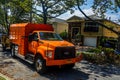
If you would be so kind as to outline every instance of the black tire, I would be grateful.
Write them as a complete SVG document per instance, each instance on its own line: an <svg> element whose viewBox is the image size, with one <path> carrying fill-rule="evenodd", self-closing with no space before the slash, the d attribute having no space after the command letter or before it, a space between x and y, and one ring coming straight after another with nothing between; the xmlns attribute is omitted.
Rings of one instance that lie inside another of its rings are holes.
<svg viewBox="0 0 120 80"><path fill-rule="evenodd" d="M14 57L15 57L15 47L16 46L12 45L11 50L11 56Z"/></svg>
<svg viewBox="0 0 120 80"><path fill-rule="evenodd" d="M69 68L73 68L75 66L74 62L73 64L71 64L70 63Z"/></svg>
<svg viewBox="0 0 120 80"><path fill-rule="evenodd" d="M46 62L40 55L39 55L35 57L35 61L34 62L35 68L38 73L45 73L47 71Z"/></svg>
<svg viewBox="0 0 120 80"><path fill-rule="evenodd" d="M14 57L15 57L16 54L18 54L18 46L16 45L12 45L11 50L11 56Z"/></svg>
<svg viewBox="0 0 120 80"><path fill-rule="evenodd" d="M66 65L67 70L68 69L72 69L75 65L74 63L72 64L70 64Z"/></svg>

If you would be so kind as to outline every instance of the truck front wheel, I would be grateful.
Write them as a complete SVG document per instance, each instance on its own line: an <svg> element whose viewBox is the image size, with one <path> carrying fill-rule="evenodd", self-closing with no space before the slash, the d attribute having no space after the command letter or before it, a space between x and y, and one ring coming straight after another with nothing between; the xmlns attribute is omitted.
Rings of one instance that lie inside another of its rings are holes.
<svg viewBox="0 0 120 80"><path fill-rule="evenodd" d="M70 69L71 69L75 66L74 62L73 64L69 64L68 67Z"/></svg>
<svg viewBox="0 0 120 80"><path fill-rule="evenodd" d="M66 69L71 69L75 66L74 62L73 64L68 64L64 66Z"/></svg>
<svg viewBox="0 0 120 80"><path fill-rule="evenodd" d="M44 59L40 56L37 56L35 59L35 68L37 72L41 73L45 73L47 69L46 67L46 63Z"/></svg>

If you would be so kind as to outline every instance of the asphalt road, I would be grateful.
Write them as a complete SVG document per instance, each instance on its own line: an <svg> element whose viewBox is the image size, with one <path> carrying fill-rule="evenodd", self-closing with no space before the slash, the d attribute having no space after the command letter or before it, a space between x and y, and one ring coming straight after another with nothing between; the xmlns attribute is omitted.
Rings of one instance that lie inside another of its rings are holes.
<svg viewBox="0 0 120 80"><path fill-rule="evenodd" d="M14 80L120 80L120 68L118 67L116 67L112 65L99 65L93 64L83 60L83 61L76 63L76 66L72 69L60 69L56 67L53 67L49 68L48 72L45 74L40 74L36 72L32 64L30 64L17 57L16 58L12 58L9 51L7 52L2 52L1 47L0 49L0 71L1 73L6 75L6 76L10 77Z"/></svg>

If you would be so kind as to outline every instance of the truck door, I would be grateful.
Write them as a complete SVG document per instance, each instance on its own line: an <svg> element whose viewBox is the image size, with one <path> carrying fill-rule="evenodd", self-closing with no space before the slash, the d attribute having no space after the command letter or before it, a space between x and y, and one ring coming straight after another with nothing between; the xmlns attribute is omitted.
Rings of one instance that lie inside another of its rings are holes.
<svg viewBox="0 0 120 80"><path fill-rule="evenodd" d="M29 44L28 48L29 52L34 53L35 54L37 50L38 44L38 34L36 32L31 35L29 35L29 41L28 46Z"/></svg>

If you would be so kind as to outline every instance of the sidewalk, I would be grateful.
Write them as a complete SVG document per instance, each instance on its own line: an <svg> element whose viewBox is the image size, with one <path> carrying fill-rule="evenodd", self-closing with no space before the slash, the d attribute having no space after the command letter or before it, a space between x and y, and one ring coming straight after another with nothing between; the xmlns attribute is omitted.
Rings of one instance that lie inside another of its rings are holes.
<svg viewBox="0 0 120 80"><path fill-rule="evenodd" d="M6 79L7 80L14 80L12 78L8 77L6 72L2 71L1 67L0 70L0 77L2 77ZM3 56L4 56L1 51L3 50L1 49L0 50L0 68L1 66L1 65L4 66L1 64L3 60ZM0 45L0 49L2 46L0 43Z"/></svg>

